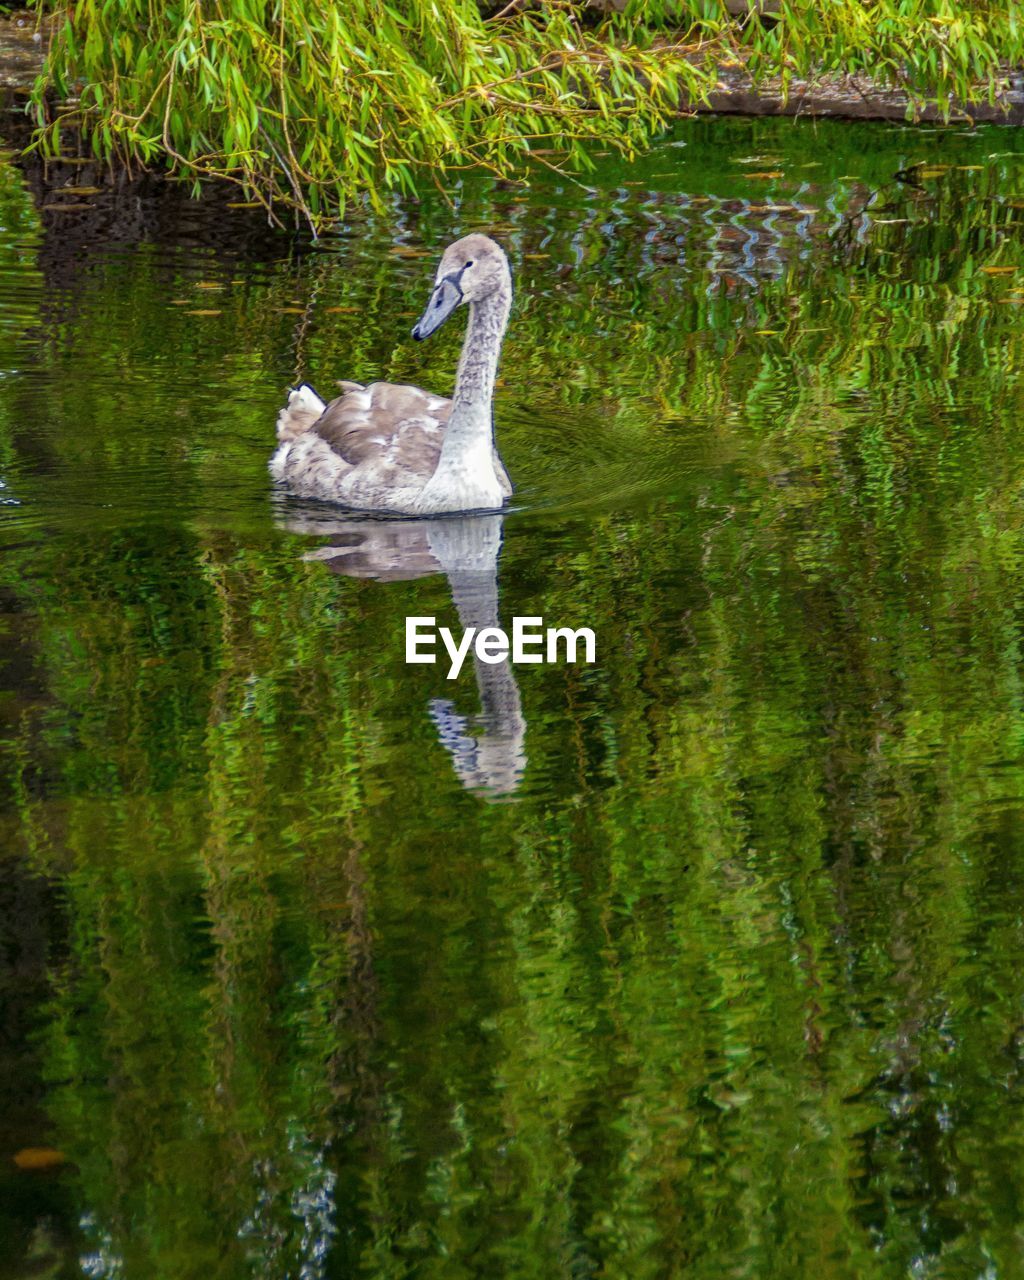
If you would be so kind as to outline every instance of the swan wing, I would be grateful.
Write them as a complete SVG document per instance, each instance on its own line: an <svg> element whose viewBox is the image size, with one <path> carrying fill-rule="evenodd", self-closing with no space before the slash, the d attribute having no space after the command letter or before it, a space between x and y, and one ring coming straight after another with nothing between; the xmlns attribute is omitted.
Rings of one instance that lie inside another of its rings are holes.
<svg viewBox="0 0 1024 1280"><path fill-rule="evenodd" d="M364 387L354 384L329 403L311 430L329 445L334 452L354 467L377 465L427 479L435 471L444 433L452 408L450 400L408 385L379 382Z"/></svg>

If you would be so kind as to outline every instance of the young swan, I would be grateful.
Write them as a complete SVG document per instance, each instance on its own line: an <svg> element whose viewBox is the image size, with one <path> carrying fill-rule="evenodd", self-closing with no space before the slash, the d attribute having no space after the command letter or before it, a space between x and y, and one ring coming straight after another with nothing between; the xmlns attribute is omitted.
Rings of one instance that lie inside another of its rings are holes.
<svg viewBox="0 0 1024 1280"><path fill-rule="evenodd" d="M513 490L494 445L491 401L500 349L511 305L512 291L508 261L502 249L486 235L472 233L449 246L441 259L430 300L411 334L420 341L431 335L463 302L469 305L469 319L451 401L404 384L341 382L343 394L326 405L306 383L291 391L277 421L279 445L270 462L271 476L294 494L337 502L356 509L419 515L499 509Z"/></svg>

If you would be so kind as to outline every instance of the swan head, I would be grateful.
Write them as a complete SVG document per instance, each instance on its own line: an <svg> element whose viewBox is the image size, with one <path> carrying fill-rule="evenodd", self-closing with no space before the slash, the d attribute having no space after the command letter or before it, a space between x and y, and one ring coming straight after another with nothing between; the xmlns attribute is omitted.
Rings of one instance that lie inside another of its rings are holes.
<svg viewBox="0 0 1024 1280"><path fill-rule="evenodd" d="M511 280L508 262L505 253L497 243L482 233L474 233L457 240L445 250L437 270L433 291L423 315L412 330L412 337L423 340L437 330L461 304L480 300L500 291L511 292Z"/></svg>

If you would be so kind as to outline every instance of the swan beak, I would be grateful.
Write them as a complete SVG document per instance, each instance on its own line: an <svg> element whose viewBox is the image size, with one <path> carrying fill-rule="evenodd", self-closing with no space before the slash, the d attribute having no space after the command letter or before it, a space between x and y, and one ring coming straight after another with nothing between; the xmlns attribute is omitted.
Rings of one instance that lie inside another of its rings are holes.
<svg viewBox="0 0 1024 1280"><path fill-rule="evenodd" d="M452 313L464 299L459 284L448 277L444 277L435 288L426 309L412 331L412 338L422 341L436 331Z"/></svg>

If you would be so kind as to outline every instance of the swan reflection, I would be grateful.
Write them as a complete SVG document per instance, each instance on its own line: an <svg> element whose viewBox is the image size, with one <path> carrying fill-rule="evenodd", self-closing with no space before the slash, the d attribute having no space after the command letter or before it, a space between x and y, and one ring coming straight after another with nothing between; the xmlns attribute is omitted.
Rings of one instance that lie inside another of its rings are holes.
<svg viewBox="0 0 1024 1280"><path fill-rule="evenodd" d="M304 559L321 561L334 573L384 582L410 580L440 572L446 575L462 629L500 627L497 573L502 540L502 515L443 517L420 520L392 520L342 516L315 508L290 506L279 513L278 524L290 532L328 536L328 543L305 553ZM429 713L463 787L492 798L510 795L517 789L526 765L524 720L518 685L509 659L486 664L472 651L481 711L471 716L459 713L452 699L435 698L429 704Z"/></svg>

